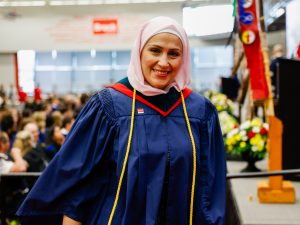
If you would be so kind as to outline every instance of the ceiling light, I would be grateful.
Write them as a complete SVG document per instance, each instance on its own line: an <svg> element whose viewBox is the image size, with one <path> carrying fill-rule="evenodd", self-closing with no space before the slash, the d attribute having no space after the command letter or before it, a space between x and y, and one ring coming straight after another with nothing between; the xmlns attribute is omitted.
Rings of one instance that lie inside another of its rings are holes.
<svg viewBox="0 0 300 225"><path fill-rule="evenodd" d="M10 7L31 6L44 6L48 5L53 6L58 6L79 5L89 5L110 4L121 4L140 3L149 3L170 2L186 2L190 1L197 2L201 2L210 1L208 0L20 0L6 1L0 0L0 7Z"/></svg>
<svg viewBox="0 0 300 225"><path fill-rule="evenodd" d="M76 5L76 1L72 0L64 0L66 1L60 0L53 0L49 2L49 5L53 6L57 6L70 5Z"/></svg>
<svg viewBox="0 0 300 225"><path fill-rule="evenodd" d="M32 6L44 6L46 5L46 1L42 0L37 0L39 1L8 1L10 2L6 1L0 2L0 7L18 7L23 6L21 7Z"/></svg>
<svg viewBox="0 0 300 225"><path fill-rule="evenodd" d="M92 4L92 2L88 0L78 0L77 3L79 5L88 5Z"/></svg>

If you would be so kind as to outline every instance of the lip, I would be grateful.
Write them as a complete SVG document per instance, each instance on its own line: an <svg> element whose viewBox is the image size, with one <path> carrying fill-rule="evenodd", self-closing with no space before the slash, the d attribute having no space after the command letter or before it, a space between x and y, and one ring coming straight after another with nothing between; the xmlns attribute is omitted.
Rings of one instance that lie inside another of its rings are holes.
<svg viewBox="0 0 300 225"><path fill-rule="evenodd" d="M165 71L153 69L153 73L154 72L156 76L163 77L165 77L169 75L170 73L170 71Z"/></svg>

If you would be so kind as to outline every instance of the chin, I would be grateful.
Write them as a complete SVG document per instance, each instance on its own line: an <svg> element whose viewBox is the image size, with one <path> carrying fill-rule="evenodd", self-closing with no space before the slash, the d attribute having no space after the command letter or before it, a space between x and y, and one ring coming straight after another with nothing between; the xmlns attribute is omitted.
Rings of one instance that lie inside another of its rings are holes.
<svg viewBox="0 0 300 225"><path fill-rule="evenodd" d="M163 83L160 81L155 81L157 82L152 82L150 85L155 88L161 89L165 89L168 85L168 82L167 84Z"/></svg>

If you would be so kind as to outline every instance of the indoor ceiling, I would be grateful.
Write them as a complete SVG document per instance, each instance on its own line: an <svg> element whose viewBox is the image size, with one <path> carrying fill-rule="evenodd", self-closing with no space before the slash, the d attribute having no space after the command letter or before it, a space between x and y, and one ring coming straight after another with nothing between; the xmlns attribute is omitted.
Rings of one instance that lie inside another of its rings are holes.
<svg viewBox="0 0 300 225"><path fill-rule="evenodd" d="M192 3L199 4L207 5L216 4L220 4L225 3L230 4L231 0L0 0L0 7L23 7L30 6L28 7L41 6L50 6L71 5L89 5L110 4L120 4L141 3L146 3L173 2L181 2L189 4L194 4Z"/></svg>
<svg viewBox="0 0 300 225"><path fill-rule="evenodd" d="M267 27L267 31L269 32L283 30L285 29L286 18L285 14L286 6L291 0L264 0L264 7L265 23Z"/></svg>
<svg viewBox="0 0 300 225"><path fill-rule="evenodd" d="M0 8L27 7L35 7L52 6L77 5L81 6L86 5L116 4L123 4L152 3L181 3L185 6L189 6L194 7L204 5L230 4L234 1L232 0L0 0ZM265 23L268 31L276 31L285 29L285 5L291 0L260 0L264 5L264 11Z"/></svg>

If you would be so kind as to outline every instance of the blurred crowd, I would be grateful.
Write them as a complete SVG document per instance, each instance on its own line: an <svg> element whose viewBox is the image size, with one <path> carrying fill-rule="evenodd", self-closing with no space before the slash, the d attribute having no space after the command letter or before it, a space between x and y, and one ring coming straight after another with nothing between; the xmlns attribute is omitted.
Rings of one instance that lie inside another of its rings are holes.
<svg viewBox="0 0 300 225"><path fill-rule="evenodd" d="M88 100L90 96L89 94L73 95L67 95L59 97L52 94L45 97L26 96L26 98L20 98L12 99L12 95L7 94L0 84L0 175L18 172L42 172L60 149L66 138L77 116L82 108ZM0 176L0 184L1 190L0 197L0 214L13 215L18 206L32 186L36 179L22 178L24 179L8 179L10 182L4 181L4 176Z"/></svg>
<svg viewBox="0 0 300 225"><path fill-rule="evenodd" d="M54 95L48 95L45 99L39 98L39 99L27 97L26 101L15 104L11 104L11 100L5 93L1 87L0 96L1 97L0 112L0 173L19 172L41 172L47 165L59 150L72 126L73 123L81 109L89 98L89 94L81 94L80 96L72 95L66 95L60 98Z"/></svg>

